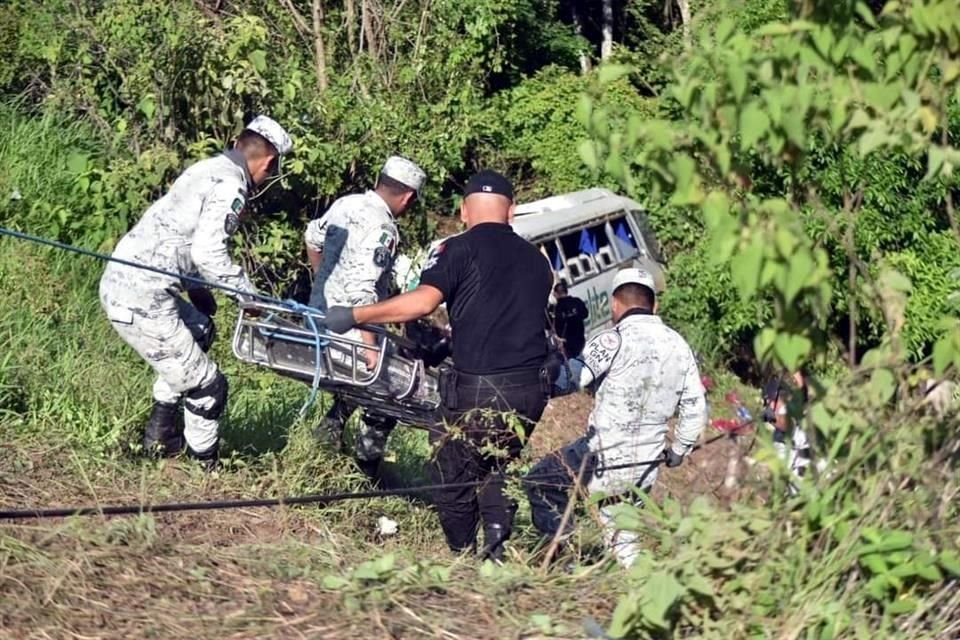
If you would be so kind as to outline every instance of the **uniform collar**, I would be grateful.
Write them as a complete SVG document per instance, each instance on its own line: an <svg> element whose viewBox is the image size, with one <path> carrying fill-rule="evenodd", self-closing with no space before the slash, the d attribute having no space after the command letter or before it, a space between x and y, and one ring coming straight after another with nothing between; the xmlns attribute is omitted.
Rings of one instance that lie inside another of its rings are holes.
<svg viewBox="0 0 960 640"><path fill-rule="evenodd" d="M240 151L236 149L225 150L223 154L236 165L241 168L244 174L247 187L249 191L255 186L247 164L246 159Z"/></svg>
<svg viewBox="0 0 960 640"><path fill-rule="evenodd" d="M393 214L391 209L382 196L374 190L368 190L366 194L368 198L372 198L377 204L377 205L382 207L387 214L393 219Z"/></svg>
<svg viewBox="0 0 960 640"><path fill-rule="evenodd" d="M647 322L654 322L658 323L661 322L660 318L651 312L653 311L637 308L633 308L624 313L617 324L618 326L624 323L631 318L635 318L640 321Z"/></svg>

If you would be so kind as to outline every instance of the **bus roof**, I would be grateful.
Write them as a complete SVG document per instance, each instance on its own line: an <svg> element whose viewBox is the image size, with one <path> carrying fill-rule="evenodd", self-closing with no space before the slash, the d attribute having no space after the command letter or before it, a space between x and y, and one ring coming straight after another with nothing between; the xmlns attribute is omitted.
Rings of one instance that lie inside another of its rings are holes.
<svg viewBox="0 0 960 640"><path fill-rule="evenodd" d="M628 198L620 196L606 189L595 188L554 196L516 206L513 228L516 233L531 241L536 241L544 236L560 233L567 229L584 225L597 217L626 210L644 210L642 205Z"/></svg>

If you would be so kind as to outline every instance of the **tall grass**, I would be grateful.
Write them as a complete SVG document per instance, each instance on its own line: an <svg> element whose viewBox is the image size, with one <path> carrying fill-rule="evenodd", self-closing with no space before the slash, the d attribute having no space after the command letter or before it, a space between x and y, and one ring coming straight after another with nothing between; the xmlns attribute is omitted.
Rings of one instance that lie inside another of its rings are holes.
<svg viewBox="0 0 960 640"><path fill-rule="evenodd" d="M15 103L0 103L0 179L0 223L18 225L27 230L43 233L54 227L55 221L42 218L54 204L71 204L67 201L74 198L79 159L97 157L103 153L94 141L91 129L87 123L77 120L67 120L50 112L37 114L28 113Z"/></svg>

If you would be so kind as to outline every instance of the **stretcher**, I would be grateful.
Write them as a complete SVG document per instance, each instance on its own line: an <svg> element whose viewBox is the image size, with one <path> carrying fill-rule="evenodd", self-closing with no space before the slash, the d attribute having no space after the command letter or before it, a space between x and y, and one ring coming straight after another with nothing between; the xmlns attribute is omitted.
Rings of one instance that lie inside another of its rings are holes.
<svg viewBox="0 0 960 640"><path fill-rule="evenodd" d="M363 327L376 335L376 346L370 346L351 334L339 335L325 330L323 315L306 307L294 310L290 307L258 301L241 302L232 342L233 354L243 362L266 367L280 374L333 393L364 408L368 414L392 418L412 426L426 426L434 423L440 402L437 370L424 365L424 361L404 355L405 340L379 327ZM368 369L363 355L364 350L374 350L378 355L376 368Z"/></svg>

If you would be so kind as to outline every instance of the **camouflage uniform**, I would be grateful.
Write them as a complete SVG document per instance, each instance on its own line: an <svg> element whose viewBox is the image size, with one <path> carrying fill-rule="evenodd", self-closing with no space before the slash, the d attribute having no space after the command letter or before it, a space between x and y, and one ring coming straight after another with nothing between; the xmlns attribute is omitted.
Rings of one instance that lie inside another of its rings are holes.
<svg viewBox="0 0 960 640"><path fill-rule="evenodd" d="M679 411L672 450L680 456L685 456L697 442L707 422L705 394L693 352L682 337L664 324L657 315L627 313L612 330L602 332L593 337L584 348L580 383L582 387L600 380L589 421L595 432L589 441L590 449L597 454L599 468L657 459L663 450L668 429L667 421ZM603 492L608 496L630 492L635 486L647 491L657 478L657 465L603 471L594 475L588 486L591 492ZM630 565L637 554L635 535L615 529L611 508L603 507L601 513L608 539L622 563Z"/></svg>
<svg viewBox="0 0 960 640"><path fill-rule="evenodd" d="M393 265L399 241L399 231L389 206L374 190L339 198L322 217L310 222L305 233L305 241L308 247L323 254L315 277L310 298L310 306L325 312L330 306L356 306L373 304L389 295ZM383 457L387 438L396 424L395 420L368 416L361 423L356 444L356 457L362 462L375 463ZM419 191L425 177L421 169L408 160L392 156L384 166L382 173ZM338 399L329 414L340 429L356 408ZM342 335L352 340L361 341L360 330L353 329ZM361 361L359 368L365 371L365 364Z"/></svg>
<svg viewBox="0 0 960 640"><path fill-rule="evenodd" d="M153 389L156 410L161 406L172 430L176 406L183 397L185 406L183 438L194 454L215 452L218 441L218 421L226 406L227 381L206 352L212 341L213 321L179 295L190 287L177 278L110 262L101 277L99 289L101 304L116 332L158 373ZM243 153L233 150L190 166L174 183L168 192L148 209L136 225L121 239L113 253L115 258L213 282L250 294L256 291L242 268L233 262L228 252L228 239L235 231L253 185ZM289 150L290 140L275 122L269 120L267 134L279 130L284 138L266 137L282 154ZM255 126L268 119L260 117L248 127L262 134Z"/></svg>
<svg viewBox="0 0 960 640"><path fill-rule="evenodd" d="M707 422L705 393L694 354L684 339L654 314L633 309L624 314L613 329L598 333L588 341L580 357L572 361L579 366L579 388L596 387L594 406L589 418L590 429L587 436L568 448L582 447L581 454L573 465L574 471L588 451L595 455L597 472L590 475L589 492L602 492L609 497L627 493L635 489L648 490L657 478L657 465L650 465L607 470L603 468L659 459L664 450L670 417L679 413L672 449L678 456L685 456L697 442ZM638 553L635 534L617 530L614 524L614 510L605 505L600 512L607 540L621 563L630 565ZM535 522L546 522L548 528L557 524L549 512L559 502L547 493L546 497L533 493L531 497ZM556 463L548 457L530 474L549 472Z"/></svg>

